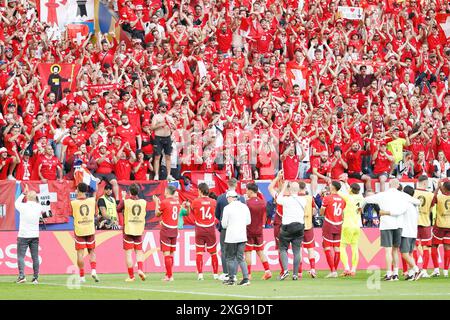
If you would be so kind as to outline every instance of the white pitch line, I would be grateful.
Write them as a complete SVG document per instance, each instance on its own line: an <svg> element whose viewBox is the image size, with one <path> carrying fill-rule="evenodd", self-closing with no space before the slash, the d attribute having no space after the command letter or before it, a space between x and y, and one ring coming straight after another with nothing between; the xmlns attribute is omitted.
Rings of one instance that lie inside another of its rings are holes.
<svg viewBox="0 0 450 320"><path fill-rule="evenodd" d="M371 297L402 296L439 296L446 295L450 296L450 292L442 293L428 293L424 294L420 293L409 293L389 294L378 292L373 294L369 294L329 295L306 295L284 296L262 296L248 295L232 294L222 293L200 292L187 291L175 290L159 289L141 288L132 288L108 286L80 285L80 288L89 288L108 289L128 291L158 292L168 293L185 294L197 295L212 296L220 296L240 298L261 299L296 299L319 298L341 298L339 299L350 297ZM40 284L54 286L66 287L66 285L60 284L48 283L44 283L40 282Z"/></svg>

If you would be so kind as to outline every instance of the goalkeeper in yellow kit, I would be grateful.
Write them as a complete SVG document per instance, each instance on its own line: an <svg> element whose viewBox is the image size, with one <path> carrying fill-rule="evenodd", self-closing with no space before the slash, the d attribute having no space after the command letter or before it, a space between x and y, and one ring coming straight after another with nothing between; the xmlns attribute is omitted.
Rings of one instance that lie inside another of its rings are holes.
<svg viewBox="0 0 450 320"><path fill-rule="evenodd" d="M350 187L349 194L339 193L339 194L346 202L346 206L343 212L343 221L341 238L340 251L341 252L340 257L345 269L345 270L341 276L355 276L359 258L359 251L358 247L360 235L360 231L361 219L360 214L361 212L360 205L363 200L363 198L360 192L360 185L354 182ZM346 249L347 245L351 245L352 259L351 270L350 268Z"/></svg>

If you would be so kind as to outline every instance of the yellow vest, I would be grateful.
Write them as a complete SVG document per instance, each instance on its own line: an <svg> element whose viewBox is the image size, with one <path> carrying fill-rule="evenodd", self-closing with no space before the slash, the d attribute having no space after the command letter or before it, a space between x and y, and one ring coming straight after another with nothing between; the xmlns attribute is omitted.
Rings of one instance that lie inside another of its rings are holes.
<svg viewBox="0 0 450 320"><path fill-rule="evenodd" d="M75 235L80 236L89 236L95 234L95 224L94 220L95 212L96 199L93 197L81 200L75 200L71 201L72 210L74 219L74 229Z"/></svg>
<svg viewBox="0 0 450 320"><path fill-rule="evenodd" d="M313 211L312 196L307 195L303 196L305 197L306 203L304 215L304 222L305 230L308 230L312 228L313 226L312 220L313 216Z"/></svg>
<svg viewBox="0 0 450 320"><path fill-rule="evenodd" d="M124 207L124 216L125 234L135 236L140 236L143 234L145 226L146 208L146 201L143 199L138 200L126 199L124 202L125 206Z"/></svg>
<svg viewBox="0 0 450 320"><path fill-rule="evenodd" d="M450 228L450 196L441 194L440 193L437 197L437 203L436 226L442 228Z"/></svg>
<svg viewBox="0 0 450 320"><path fill-rule="evenodd" d="M102 199L103 199L105 203L106 207L106 213L107 217L113 221L117 221L118 219L117 209L116 202L112 197L113 201L107 200L109 199L105 196L103 196L99 198Z"/></svg>
<svg viewBox="0 0 450 320"><path fill-rule="evenodd" d="M420 190L415 190L414 195L414 197L420 200L421 201L421 205L419 207L419 214L418 225L421 226L427 226L425 227L431 226L431 221L430 217L431 211L431 204L434 196L435 195L431 192Z"/></svg>

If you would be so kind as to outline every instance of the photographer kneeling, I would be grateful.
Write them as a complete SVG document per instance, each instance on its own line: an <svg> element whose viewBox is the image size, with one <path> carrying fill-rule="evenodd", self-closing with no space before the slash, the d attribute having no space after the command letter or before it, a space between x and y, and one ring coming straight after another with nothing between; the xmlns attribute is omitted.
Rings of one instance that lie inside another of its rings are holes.
<svg viewBox="0 0 450 320"><path fill-rule="evenodd" d="M305 197L298 196L300 190L298 182L285 182L276 200L278 204L283 207L282 225L279 237L279 252L284 272L279 279L282 280L289 276L288 265L288 256L287 252L291 243L294 256L293 275L292 280L298 280L298 275L301 257L301 253L300 252L304 234L304 214L306 203ZM288 188L288 196L283 195Z"/></svg>
<svg viewBox="0 0 450 320"><path fill-rule="evenodd" d="M39 223L43 211L35 191L29 191L27 185L24 186L24 191L17 199L15 203L15 207L18 211L20 215L20 221L17 242L17 250L18 262L19 276L16 283L22 283L26 282L24 271L25 265L24 260L27 249L30 248L31 255L33 263L33 271L34 273L32 283L37 284L38 283L39 269L39 258L38 254L39 246ZM26 196L26 202L22 201Z"/></svg>

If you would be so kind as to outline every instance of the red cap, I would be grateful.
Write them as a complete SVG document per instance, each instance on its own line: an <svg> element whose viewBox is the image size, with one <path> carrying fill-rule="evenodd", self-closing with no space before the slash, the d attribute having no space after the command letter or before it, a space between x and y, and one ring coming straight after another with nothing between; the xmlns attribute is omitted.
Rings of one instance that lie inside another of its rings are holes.
<svg viewBox="0 0 450 320"><path fill-rule="evenodd" d="M36 132L34 136L35 140L35 141L39 141L42 138L47 136L41 131L39 130L37 131Z"/></svg>
<svg viewBox="0 0 450 320"><path fill-rule="evenodd" d="M113 139L117 139L122 140L122 139L119 135L115 135L113 138Z"/></svg>
<svg viewBox="0 0 450 320"><path fill-rule="evenodd" d="M380 142L380 146L386 146L386 142L385 141L381 141L383 142Z"/></svg>

